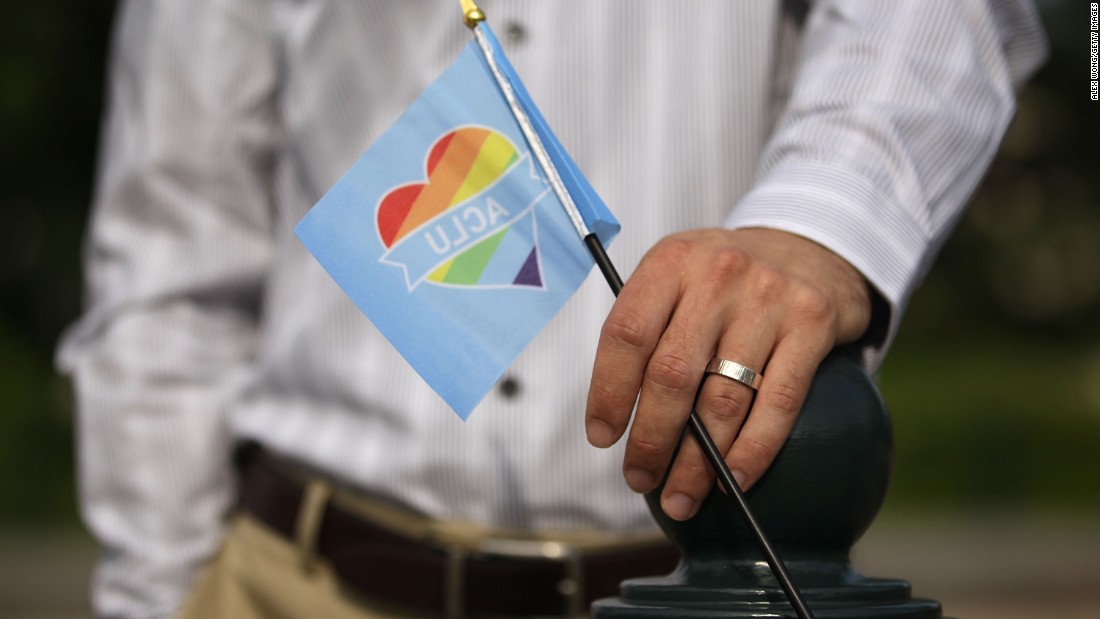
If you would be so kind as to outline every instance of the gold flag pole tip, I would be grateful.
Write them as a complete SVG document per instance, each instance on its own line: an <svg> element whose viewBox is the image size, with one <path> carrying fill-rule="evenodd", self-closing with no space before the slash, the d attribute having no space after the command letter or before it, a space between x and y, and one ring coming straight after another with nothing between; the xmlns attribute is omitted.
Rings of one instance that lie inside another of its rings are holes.
<svg viewBox="0 0 1100 619"><path fill-rule="evenodd" d="M477 24L485 20L485 15L480 8L475 6L471 9L470 9L464 13L464 21L467 27L472 29L476 27Z"/></svg>
<svg viewBox="0 0 1100 619"><path fill-rule="evenodd" d="M474 0L459 0L461 7L465 24L468 28L472 29L476 28L477 24L486 20L485 15L477 5Z"/></svg>

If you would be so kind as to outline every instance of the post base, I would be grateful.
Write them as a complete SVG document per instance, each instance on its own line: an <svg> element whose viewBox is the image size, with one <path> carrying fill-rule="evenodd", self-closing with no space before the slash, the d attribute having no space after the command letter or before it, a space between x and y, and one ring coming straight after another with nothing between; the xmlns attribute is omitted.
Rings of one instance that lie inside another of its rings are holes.
<svg viewBox="0 0 1100 619"><path fill-rule="evenodd" d="M735 584L725 587L691 585L682 567L668 576L627 580L622 584L620 597L597 601L592 607L592 619L608 619L705 618L709 619L774 618L797 618L796 614L770 574L766 563L729 565L726 581ZM911 598L909 583L899 580L862 577L847 563L807 565L788 561L787 566L817 619L942 619L942 611L939 601Z"/></svg>

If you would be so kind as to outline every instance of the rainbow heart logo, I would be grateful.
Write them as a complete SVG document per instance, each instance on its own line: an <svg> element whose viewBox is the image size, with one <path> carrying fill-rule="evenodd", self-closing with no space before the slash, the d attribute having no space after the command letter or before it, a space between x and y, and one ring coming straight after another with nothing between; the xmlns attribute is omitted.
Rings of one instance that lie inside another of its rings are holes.
<svg viewBox="0 0 1100 619"><path fill-rule="evenodd" d="M404 269L409 292L422 283L440 286L472 288L495 288L510 287L543 288L534 206L550 191L536 172L529 154L520 152L506 136L492 129L478 126L466 126L451 130L436 140L426 155L424 181L398 186L387 192L378 203L376 214L377 231L386 251L379 261Z"/></svg>

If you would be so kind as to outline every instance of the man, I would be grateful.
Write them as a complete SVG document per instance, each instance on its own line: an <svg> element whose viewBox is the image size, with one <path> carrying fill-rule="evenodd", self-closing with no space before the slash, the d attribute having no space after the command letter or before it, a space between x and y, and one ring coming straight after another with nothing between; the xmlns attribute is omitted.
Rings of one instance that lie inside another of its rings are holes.
<svg viewBox="0 0 1100 619"><path fill-rule="evenodd" d="M85 520L107 549L93 583L95 612L104 617L147 617L188 616L398 616L486 611L460 576L483 568L477 550L531 536L628 558L653 526L639 496L661 481L708 361L721 357L764 375L753 404L751 387L718 377L706 382L698 409L744 488L758 480L786 438L820 359L837 344L860 346L870 369L877 367L913 291L991 158L1013 112L1013 90L1038 64L1044 48L1034 9L1023 0L821 0L809 8L795 2L577 3L483 2L511 58L561 139L624 226L611 254L629 282L615 304L602 281L592 277L464 424L422 383L293 238L292 228L313 203L469 41L454 3L317 0L165 0L124 3L115 42L103 158L88 246L89 310L62 343L61 365L74 375L78 396L81 487ZM689 518L714 481L690 440L669 473L661 504L671 517ZM391 564L339 554L358 542L341 536L331 514L402 539ZM259 444L265 469L248 464L241 487L243 511L223 539L236 492L230 454L241 443ZM387 579L422 550L427 566L409 592ZM297 488L281 503L271 486Z"/></svg>

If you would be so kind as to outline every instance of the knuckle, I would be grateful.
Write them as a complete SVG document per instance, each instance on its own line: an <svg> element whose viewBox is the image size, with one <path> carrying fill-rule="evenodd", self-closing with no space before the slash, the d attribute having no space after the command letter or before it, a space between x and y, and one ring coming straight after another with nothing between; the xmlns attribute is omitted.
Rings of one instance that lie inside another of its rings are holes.
<svg viewBox="0 0 1100 619"><path fill-rule="evenodd" d="M647 367L646 372L646 381L672 391L683 391L693 388L691 367L687 360L682 357L672 354L662 354L653 357Z"/></svg>
<svg viewBox="0 0 1100 619"><path fill-rule="evenodd" d="M711 472L710 466L698 459L690 459L684 463L684 473L691 478L697 479L707 477Z"/></svg>
<svg viewBox="0 0 1100 619"><path fill-rule="evenodd" d="M798 314L814 322L822 322L827 320L833 315L833 305L829 297L817 289L809 287L803 287L797 293L793 302L793 307Z"/></svg>
<svg viewBox="0 0 1100 619"><path fill-rule="evenodd" d="M670 476L669 485L680 491L692 496L698 495L701 491L705 491L705 487L709 487L709 479L711 472L710 466L698 459L679 458L676 463L676 468Z"/></svg>
<svg viewBox="0 0 1100 619"><path fill-rule="evenodd" d="M603 381L594 381L590 384L588 402L589 417L612 425L616 425L610 417L609 411L616 407L624 397L622 393L614 388L610 383Z"/></svg>
<svg viewBox="0 0 1100 619"><path fill-rule="evenodd" d="M735 247L727 247L721 249L712 259L712 271L716 279L723 280L729 280L743 275L748 269L752 261L751 257L745 250Z"/></svg>
<svg viewBox="0 0 1100 619"><path fill-rule="evenodd" d="M602 335L613 342L632 349L643 349L647 347L650 341L650 336L644 322L634 314L620 310L613 310L607 317L602 330Z"/></svg>
<svg viewBox="0 0 1100 619"><path fill-rule="evenodd" d="M787 287L788 281L784 275L777 271L771 268L762 268L755 275L753 282L753 292L758 299L769 300L775 299Z"/></svg>
<svg viewBox="0 0 1100 619"><path fill-rule="evenodd" d="M632 460L636 462L648 464L660 459L665 453L665 446L648 438L632 436L629 440L628 447L631 452Z"/></svg>
<svg viewBox="0 0 1100 619"><path fill-rule="evenodd" d="M692 243L687 239L676 236L670 236L662 239L655 245L651 252L653 258L666 262L668 261L677 262L684 260L688 255L692 248Z"/></svg>
<svg viewBox="0 0 1100 619"><path fill-rule="evenodd" d="M778 452L778 448L767 444L751 437L743 437L738 441L744 454L746 454L751 461L769 463Z"/></svg>
<svg viewBox="0 0 1100 619"><path fill-rule="evenodd" d="M798 414L801 407L802 399L802 395L800 391L791 385L783 383L779 383L774 385L768 390L766 400L766 406L784 417L792 417Z"/></svg>
<svg viewBox="0 0 1100 619"><path fill-rule="evenodd" d="M704 403L706 413L720 422L727 423L735 422L743 419L748 410L751 403L752 395L747 388L737 388L733 385L708 393Z"/></svg>

